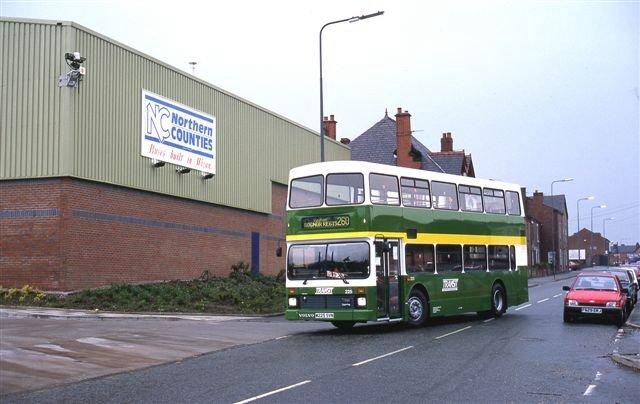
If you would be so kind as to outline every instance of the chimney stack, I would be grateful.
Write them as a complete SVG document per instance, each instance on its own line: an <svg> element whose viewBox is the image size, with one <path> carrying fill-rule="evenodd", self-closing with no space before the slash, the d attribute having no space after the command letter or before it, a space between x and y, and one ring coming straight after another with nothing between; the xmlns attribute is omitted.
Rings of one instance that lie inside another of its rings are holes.
<svg viewBox="0 0 640 404"><path fill-rule="evenodd" d="M452 152L453 150L453 140L450 132L447 132L442 134L441 143L441 152Z"/></svg>
<svg viewBox="0 0 640 404"><path fill-rule="evenodd" d="M402 108L397 108L396 121L396 141L397 145L396 152L397 157L396 160L396 165L398 166L410 168L421 168L421 161L415 161L412 153L411 155L412 147L412 140L410 119L411 115L406 111L402 112Z"/></svg>
<svg viewBox="0 0 640 404"><path fill-rule="evenodd" d="M324 118L323 124L324 124L325 135L330 138L334 140L336 140L336 125L337 123L334 118L334 115L330 115L329 118L325 117Z"/></svg>

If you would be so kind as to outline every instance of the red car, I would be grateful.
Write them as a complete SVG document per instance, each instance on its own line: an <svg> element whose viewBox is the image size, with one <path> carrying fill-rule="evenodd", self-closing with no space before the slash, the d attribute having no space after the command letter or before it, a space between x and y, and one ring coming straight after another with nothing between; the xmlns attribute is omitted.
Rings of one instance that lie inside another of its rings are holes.
<svg viewBox="0 0 640 404"><path fill-rule="evenodd" d="M605 318L613 320L617 326L622 326L627 318L626 305L628 290L622 287L618 278L614 274L608 273L595 273L580 273L575 279L571 286L563 286L563 290L568 291L564 300L564 322L569 322L578 318Z"/></svg>

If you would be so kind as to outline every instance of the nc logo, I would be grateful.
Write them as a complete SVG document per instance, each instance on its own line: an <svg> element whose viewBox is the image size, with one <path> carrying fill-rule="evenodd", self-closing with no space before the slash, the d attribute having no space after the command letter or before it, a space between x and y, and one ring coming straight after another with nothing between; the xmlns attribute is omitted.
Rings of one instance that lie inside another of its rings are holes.
<svg viewBox="0 0 640 404"><path fill-rule="evenodd" d="M146 133L149 135L155 136L162 142L170 136L169 126L168 123L170 115L168 109L157 104L147 103L146 110Z"/></svg>

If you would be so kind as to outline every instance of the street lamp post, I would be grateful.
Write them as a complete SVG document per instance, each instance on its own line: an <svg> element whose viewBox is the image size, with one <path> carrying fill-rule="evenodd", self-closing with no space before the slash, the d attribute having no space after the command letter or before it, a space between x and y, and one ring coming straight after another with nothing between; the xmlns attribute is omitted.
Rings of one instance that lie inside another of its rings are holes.
<svg viewBox="0 0 640 404"><path fill-rule="evenodd" d="M356 22L361 20L379 16L385 12L383 11L379 11L375 13L338 20L327 23L324 25L322 27L319 34L319 47L320 81L320 161L324 163L324 142L325 132L323 120L323 87L322 64L322 33L325 27L335 24L345 22Z"/></svg>
<svg viewBox="0 0 640 404"><path fill-rule="evenodd" d="M609 250L606 239L606 221L614 220L614 217L609 217L611 218L604 218L603 221L603 246L607 256L607 267L609 264Z"/></svg>
<svg viewBox="0 0 640 404"><path fill-rule="evenodd" d="M578 223L577 230L578 233L581 229L580 228L580 215L579 204L581 201L588 200L592 200L596 197L592 196L587 196L589 197L579 198L577 201L577 225ZM578 249L578 258L580 258L580 249ZM585 265L586 263L586 253L585 255ZM582 247L584 248L585 244L583 243Z"/></svg>
<svg viewBox="0 0 640 404"><path fill-rule="evenodd" d="M555 242L555 237L555 207L553 201L553 195L554 197L553 188L553 184L560 182L569 182L574 180L574 178L567 178L563 179L552 181L551 186L551 203L552 207L551 226L552 226L551 230L552 244L553 257L552 268L554 281L556 274L556 266L557 258Z"/></svg>
<svg viewBox="0 0 640 404"><path fill-rule="evenodd" d="M593 229L593 210L595 209L602 208L606 208L606 205L602 204L604 205L600 205L591 207L591 226L590 230L591 234L590 233L589 248L589 263L592 268L593 265L593 260L592 258L593 254L592 249Z"/></svg>

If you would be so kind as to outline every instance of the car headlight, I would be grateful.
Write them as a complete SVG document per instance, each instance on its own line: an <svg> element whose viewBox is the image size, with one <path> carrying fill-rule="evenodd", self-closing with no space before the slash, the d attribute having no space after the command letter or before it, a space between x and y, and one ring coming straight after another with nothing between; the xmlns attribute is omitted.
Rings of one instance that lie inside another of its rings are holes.
<svg viewBox="0 0 640 404"><path fill-rule="evenodd" d="M569 305L567 306L578 306L578 302L575 300L568 300L567 304Z"/></svg>
<svg viewBox="0 0 640 404"><path fill-rule="evenodd" d="M358 297L357 300L357 306L360 307L366 307L367 303L366 297Z"/></svg>
<svg viewBox="0 0 640 404"><path fill-rule="evenodd" d="M289 307L296 307L297 305L297 298L293 297L291 297L288 299L288 303Z"/></svg>
<svg viewBox="0 0 640 404"><path fill-rule="evenodd" d="M606 303L606 307L618 307L618 302L616 301L610 301Z"/></svg>

